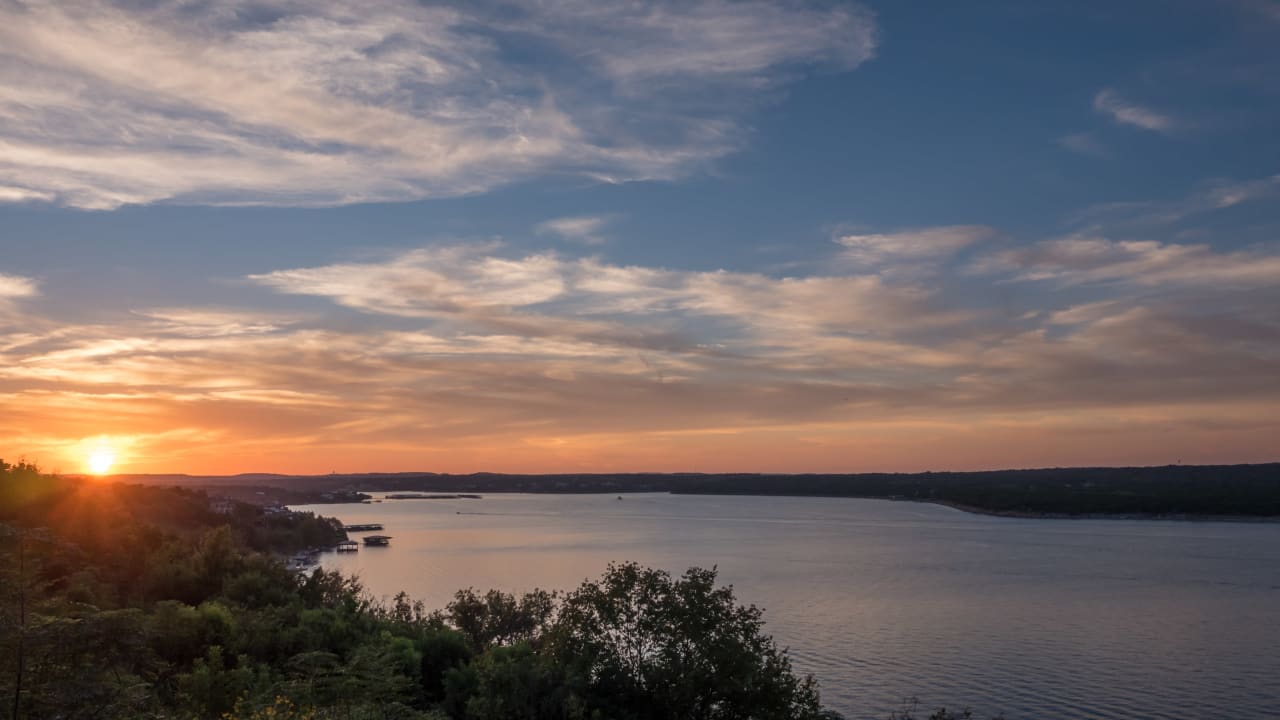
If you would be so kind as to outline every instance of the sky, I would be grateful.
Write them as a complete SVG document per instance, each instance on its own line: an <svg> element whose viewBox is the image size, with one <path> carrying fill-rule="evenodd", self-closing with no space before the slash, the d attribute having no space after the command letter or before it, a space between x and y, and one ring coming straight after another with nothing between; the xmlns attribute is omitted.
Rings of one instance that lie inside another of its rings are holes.
<svg viewBox="0 0 1280 720"><path fill-rule="evenodd" d="M428 3L415 0L0 0L0 456L66 472L312 473L383 471L617 472L622 471L846 472L1277 461L1280 432L1280 1L1261 0L883 2L529 0Z"/></svg>

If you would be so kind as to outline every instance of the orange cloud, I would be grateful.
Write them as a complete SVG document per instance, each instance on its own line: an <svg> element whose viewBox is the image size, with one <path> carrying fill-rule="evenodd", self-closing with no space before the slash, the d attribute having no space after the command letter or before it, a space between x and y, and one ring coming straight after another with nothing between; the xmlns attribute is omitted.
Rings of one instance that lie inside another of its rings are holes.
<svg viewBox="0 0 1280 720"><path fill-rule="evenodd" d="M847 471L1166 461L1172 438L1183 461L1267 460L1279 385L1275 377L1280 331L1273 305L1251 291L1217 287L1211 315L1196 302L1206 291L1134 294L1085 303L1059 303L1004 313L901 276L827 274L801 277L618 266L545 254L507 257L498 246L423 249L379 262L286 270L254 276L254 283L357 311L362 322L337 321L324 307L293 316L222 307L140 310L94 325L59 324L23 306L0 350L0 453L27 455L53 466L78 468L84 439L109 436L122 446L118 471L307 472L416 469L445 471L670 470Z"/></svg>

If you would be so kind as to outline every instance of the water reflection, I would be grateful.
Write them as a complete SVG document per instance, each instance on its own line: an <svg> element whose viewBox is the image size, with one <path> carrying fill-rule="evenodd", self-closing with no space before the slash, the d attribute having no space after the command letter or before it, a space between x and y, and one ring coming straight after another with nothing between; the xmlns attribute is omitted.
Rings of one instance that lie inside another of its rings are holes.
<svg viewBox="0 0 1280 720"><path fill-rule="evenodd" d="M734 584L739 600L765 607L769 631L792 651L796 666L819 677L826 703L855 717L882 717L905 696L919 696L924 704L969 705L1008 717L1105 718L1266 717L1280 701L1280 656L1273 651L1280 638L1280 525L1119 521L1008 520L971 515L936 506L846 499L601 495L490 495L481 500L412 500L306 507L351 523L380 522L393 539L389 548L323 556L326 566L359 575L373 593L387 597L403 589L430 607L443 607L457 588L563 589L600 574L609 561L632 560L678 572L692 565L719 567L722 581Z"/></svg>

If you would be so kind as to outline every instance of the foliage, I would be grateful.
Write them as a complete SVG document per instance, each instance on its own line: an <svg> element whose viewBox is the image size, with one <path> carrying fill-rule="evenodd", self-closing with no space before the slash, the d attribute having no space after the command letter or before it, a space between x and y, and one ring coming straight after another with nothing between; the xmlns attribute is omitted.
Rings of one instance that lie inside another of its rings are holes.
<svg viewBox="0 0 1280 720"><path fill-rule="evenodd" d="M821 709L812 678L798 679L792 672L788 658L763 631L762 613L756 608L736 605L731 588L716 586L716 570L691 569L677 580L665 572L628 563L610 566L600 582L587 582L566 598L552 635L551 655L587 682L584 691L586 704L610 717L714 720L747 717L780 719L817 717Z"/></svg>
<svg viewBox="0 0 1280 720"><path fill-rule="evenodd" d="M589 718L585 704L573 690L574 681L568 676L566 667L553 661L550 657L536 653L526 641L512 646L497 646L482 655L466 669L470 677L465 685L452 684L450 689L458 695L449 705L458 716L474 720L537 720L543 718Z"/></svg>
<svg viewBox="0 0 1280 720"><path fill-rule="evenodd" d="M335 522L307 514L267 513L242 505L229 514L212 512L208 496L185 490L73 481L41 474L33 465L0 463L0 697L0 718L221 718L228 720L602 719L822 718L813 681L794 676L786 654L763 633L760 610L736 605L730 588L716 586L715 570L691 570L680 578L631 564L612 565L604 577L563 596L537 590L522 595L464 590L441 612L431 612L402 594L386 605L371 601L357 581L323 569L300 575L284 568L280 555L341 531Z"/></svg>
<svg viewBox="0 0 1280 720"><path fill-rule="evenodd" d="M221 716L223 720L317 720L317 710L312 707L298 707L291 699L281 696L276 696L270 704L263 707L253 708L243 699L237 702L233 711L225 713Z"/></svg>
<svg viewBox="0 0 1280 720"><path fill-rule="evenodd" d="M508 645L518 642L531 640L544 633L555 611L555 595L541 590L535 590L519 598L492 589L480 597L472 588L456 592L454 600L447 607L447 619L467 640L473 650L478 651L494 645Z"/></svg>
<svg viewBox="0 0 1280 720"><path fill-rule="evenodd" d="M304 477L272 478L272 487L253 488L254 492L316 494L351 487L368 489L447 493L625 493L640 492L796 496L861 497L937 502L983 512L1012 515L1123 515L1257 517L1280 517L1280 463L1246 465L1064 468L961 472L822 474L793 475L748 473L712 474L691 473L561 474L523 475L490 473L466 475L333 475L322 478Z"/></svg>

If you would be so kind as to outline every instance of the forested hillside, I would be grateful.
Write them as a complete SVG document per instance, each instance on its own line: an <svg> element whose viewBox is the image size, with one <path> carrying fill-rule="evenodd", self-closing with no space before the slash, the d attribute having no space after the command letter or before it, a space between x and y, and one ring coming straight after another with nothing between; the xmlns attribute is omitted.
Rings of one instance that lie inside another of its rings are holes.
<svg viewBox="0 0 1280 720"><path fill-rule="evenodd" d="M368 597L356 580L320 570L302 574L287 570L278 553L334 542L344 536L338 523L306 513L270 513L256 506L215 503L199 491L58 479L24 463L0 466L0 718L332 718L336 720L440 718L795 719L824 717L813 680L793 674L787 654L764 633L761 611L737 605L730 590L717 586L715 571L693 569L678 577L630 564L614 564L603 577L566 594L460 591L448 607L432 612L402 594L385 604Z"/></svg>
<svg viewBox="0 0 1280 720"><path fill-rule="evenodd" d="M464 475L412 473L305 476L248 476L205 478L185 476L130 476L138 482L175 482L248 499L265 498L294 503L357 502L361 491L592 493L655 492L715 494L856 497L936 502L981 512L1005 515L1090 516L1164 516L1249 518L1280 517L1280 462L1254 465L1061 468L958 472L824 474L688 473L566 474L526 475L479 473Z"/></svg>

